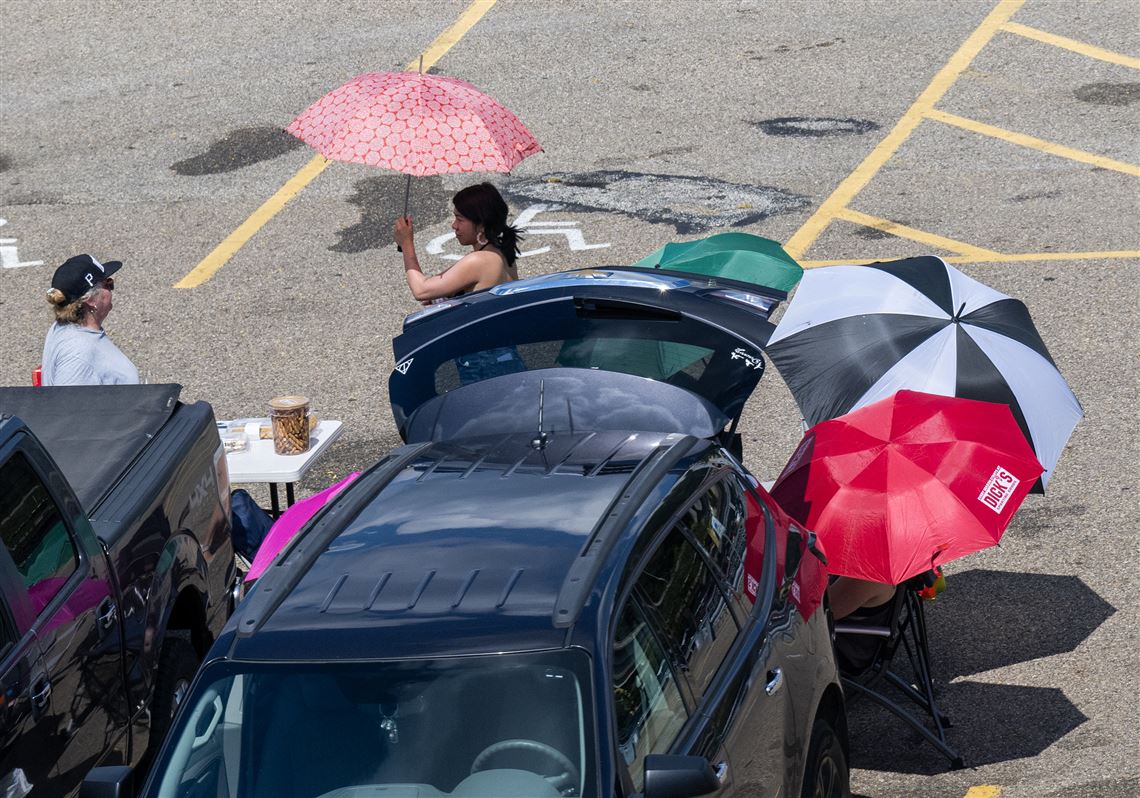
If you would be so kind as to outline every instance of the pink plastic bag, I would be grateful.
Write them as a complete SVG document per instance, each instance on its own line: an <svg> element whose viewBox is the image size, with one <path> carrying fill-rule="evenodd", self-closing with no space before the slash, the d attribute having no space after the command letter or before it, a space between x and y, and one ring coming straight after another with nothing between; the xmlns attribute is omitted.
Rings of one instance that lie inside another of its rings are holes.
<svg viewBox="0 0 1140 798"><path fill-rule="evenodd" d="M353 472L344 479L314 495L296 503L284 511L272 526L257 551L249 571L245 577L245 582L251 582L261 576L277 555L309 519L322 507L338 493L360 475L360 472Z"/></svg>

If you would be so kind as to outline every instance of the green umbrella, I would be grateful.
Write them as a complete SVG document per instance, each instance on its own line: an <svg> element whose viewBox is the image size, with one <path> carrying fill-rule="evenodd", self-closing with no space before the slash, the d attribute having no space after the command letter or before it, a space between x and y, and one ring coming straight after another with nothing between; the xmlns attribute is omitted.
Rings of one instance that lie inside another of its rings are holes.
<svg viewBox="0 0 1140 798"><path fill-rule="evenodd" d="M715 234L699 240L668 244L632 265L636 267L653 268L693 273L746 282L783 291L790 291L801 279L803 271L793 258L786 253L780 244L774 241L747 233L729 232Z"/></svg>

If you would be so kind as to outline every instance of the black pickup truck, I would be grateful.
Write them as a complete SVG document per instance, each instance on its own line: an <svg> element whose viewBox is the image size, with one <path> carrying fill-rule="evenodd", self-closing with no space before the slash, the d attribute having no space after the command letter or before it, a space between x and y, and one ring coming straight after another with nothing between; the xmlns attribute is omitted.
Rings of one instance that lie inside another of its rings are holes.
<svg viewBox="0 0 1140 798"><path fill-rule="evenodd" d="M177 384L0 389L0 622L0 796L66 796L74 794L87 771L96 764L142 764L160 741L199 661L232 611L236 579L231 537L226 463L211 407L203 402L183 404Z"/></svg>

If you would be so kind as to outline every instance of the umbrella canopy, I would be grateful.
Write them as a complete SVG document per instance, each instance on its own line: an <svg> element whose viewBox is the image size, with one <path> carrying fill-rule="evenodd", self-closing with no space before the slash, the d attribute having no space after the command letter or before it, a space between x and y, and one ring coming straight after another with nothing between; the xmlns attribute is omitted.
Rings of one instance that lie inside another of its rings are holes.
<svg viewBox="0 0 1140 798"><path fill-rule="evenodd" d="M1045 469L1041 489L1053 471L1065 444L1084 411L1056 367L1024 304L969 278L937 257L920 257L861 266L835 266L808 271L765 349L788 384L807 423L813 424L865 406L903 389L1007 404Z"/></svg>
<svg viewBox="0 0 1140 798"><path fill-rule="evenodd" d="M789 515L817 533L824 545L830 572L894 585L960 556L996 544L1042 469L1006 405L901 390L887 399L810 428L770 492Z"/></svg>
<svg viewBox="0 0 1140 798"><path fill-rule="evenodd" d="M748 282L789 292L801 279L804 270L776 241L745 233L730 232L715 234L702 239L688 242L670 243L632 265L636 267L653 268L694 273Z"/></svg>
<svg viewBox="0 0 1140 798"><path fill-rule="evenodd" d="M375 72L359 75L319 99L292 121L286 130L329 159L353 162L390 169L412 176L470 172L510 172L521 160L542 150L536 139L511 111L467 82L455 78L414 72Z"/></svg>

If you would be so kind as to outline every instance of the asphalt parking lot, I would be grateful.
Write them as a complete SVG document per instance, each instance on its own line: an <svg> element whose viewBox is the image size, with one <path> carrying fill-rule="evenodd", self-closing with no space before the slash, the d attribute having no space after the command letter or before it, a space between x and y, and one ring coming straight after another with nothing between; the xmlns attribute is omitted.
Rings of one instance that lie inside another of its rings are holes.
<svg viewBox="0 0 1140 798"><path fill-rule="evenodd" d="M343 163L322 164L280 129L314 100L359 72L403 69L425 57L425 68L467 79L513 109L545 147L508 176L492 176L525 224L523 275L634 261L667 242L737 228L781 241L807 267L936 253L999 291L1023 300L1086 411L1045 495L1029 497L1000 546L950 565L947 591L929 609L936 678L968 769L954 772L892 719L864 706L852 707L853 789L864 796L1132 796L1140 792L1134 704L1140 689L1136 475L1140 234L1140 26L1132 1L991 0L836 2L725 0L611 3L437 0L375 3L119 3L10 0L0 7L0 364L4 384L28 384L50 317L43 295L55 265L78 251L123 261L108 330L150 380L181 382L184 397L209 400L221 418L261 415L273 395L305 393L320 417L343 420L347 432L300 486L304 494L365 466L398 442L386 399L392 337L415 304L406 290L390 227L403 202L403 177ZM798 412L776 370L770 368L743 417L746 462L762 479L775 477L799 440ZM463 175L414 179L411 200L424 267L442 270L459 251L448 234L448 197L474 178Z"/></svg>

